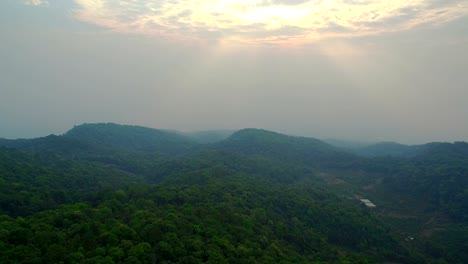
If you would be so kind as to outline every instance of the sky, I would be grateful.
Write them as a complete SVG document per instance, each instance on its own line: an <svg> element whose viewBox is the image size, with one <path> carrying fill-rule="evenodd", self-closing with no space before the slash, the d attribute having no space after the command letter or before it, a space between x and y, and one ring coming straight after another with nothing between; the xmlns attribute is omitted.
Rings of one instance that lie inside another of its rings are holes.
<svg viewBox="0 0 468 264"><path fill-rule="evenodd" d="M131 0L1 0L0 5L0 138L29 138L63 133L74 126L84 123L111 122L185 131L220 129L262 128L293 135L363 141L394 141L411 145L435 141L468 141L468 0L395 0L387 1L365 0Z"/></svg>

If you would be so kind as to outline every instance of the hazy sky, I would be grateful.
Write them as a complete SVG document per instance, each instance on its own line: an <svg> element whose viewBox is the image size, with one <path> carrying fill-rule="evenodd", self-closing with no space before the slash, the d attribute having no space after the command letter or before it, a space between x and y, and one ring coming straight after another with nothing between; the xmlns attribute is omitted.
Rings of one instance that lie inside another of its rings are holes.
<svg viewBox="0 0 468 264"><path fill-rule="evenodd" d="M73 126L86 122L112 122L182 130L231 129L258 127L286 133L322 138L336 138L369 141L381 140L408 143L463 140L468 142L468 1L440 0L393 0L385 1L363 0L145 0L0 0L0 137L12 138L45 136L52 133L61 134Z"/></svg>

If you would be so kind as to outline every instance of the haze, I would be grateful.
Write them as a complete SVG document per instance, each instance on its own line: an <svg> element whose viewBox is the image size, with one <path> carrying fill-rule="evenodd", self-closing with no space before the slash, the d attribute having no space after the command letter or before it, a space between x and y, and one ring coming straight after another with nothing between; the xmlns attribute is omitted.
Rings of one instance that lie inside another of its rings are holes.
<svg viewBox="0 0 468 264"><path fill-rule="evenodd" d="M468 141L468 73L468 1L417 0L413 1L311 1L303 0L243 1L186 0L176 1L142 1L42 0L20 1L7 0L0 3L0 137L12 138L45 136L52 133L60 134L75 125L87 122L112 122L181 130L235 129L254 127L292 134L322 138L337 138L364 141L394 141L413 144L434 141Z"/></svg>

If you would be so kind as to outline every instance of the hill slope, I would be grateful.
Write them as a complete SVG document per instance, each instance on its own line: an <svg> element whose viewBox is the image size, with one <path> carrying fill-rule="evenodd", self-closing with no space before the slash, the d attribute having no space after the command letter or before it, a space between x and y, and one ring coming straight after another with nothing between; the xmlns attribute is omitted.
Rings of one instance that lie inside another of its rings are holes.
<svg viewBox="0 0 468 264"><path fill-rule="evenodd" d="M158 152L174 154L184 152L196 145L195 141L189 138L174 132L167 131L136 126L120 125L111 123L101 124L85 124L75 127L64 134L65 137L72 138L91 144L119 150L132 151Z"/></svg>
<svg viewBox="0 0 468 264"><path fill-rule="evenodd" d="M382 142L359 148L355 148L351 150L351 152L367 157L389 156L400 157L405 157L407 158L416 156L424 151L426 145L405 145L397 143L391 142Z"/></svg>
<svg viewBox="0 0 468 264"><path fill-rule="evenodd" d="M8 148L18 149L19 150L36 152L41 153L46 153L57 154L57 153L74 155L84 153L91 153L99 151L101 147L100 145L95 145L73 138L64 137L62 136L50 135L48 136L39 138L31 139L20 139L14 140L0 139L0 146Z"/></svg>
<svg viewBox="0 0 468 264"><path fill-rule="evenodd" d="M340 149L334 147L320 140L312 138L289 136L270 131L259 129L245 129L238 131L228 138L216 145L216 149L228 152L236 153L244 155L260 155L279 160L304 164L314 167L329 167L338 166L336 167L348 166L349 164L360 160L357 156L348 153Z"/></svg>

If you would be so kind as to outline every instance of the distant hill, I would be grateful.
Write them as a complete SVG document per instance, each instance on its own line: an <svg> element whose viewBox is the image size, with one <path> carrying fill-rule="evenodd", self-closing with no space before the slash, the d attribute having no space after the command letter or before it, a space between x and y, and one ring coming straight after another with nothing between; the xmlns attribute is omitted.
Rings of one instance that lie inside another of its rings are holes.
<svg viewBox="0 0 468 264"><path fill-rule="evenodd" d="M180 134L193 139L199 143L205 144L208 143L213 143L221 141L227 138L232 135L235 131L231 130L207 130L207 131L185 132Z"/></svg>
<svg viewBox="0 0 468 264"><path fill-rule="evenodd" d="M19 139L15 140L5 139L0 139L0 146L22 150L41 152L54 152L68 154L88 153L112 151L126 151L155 152L167 154L179 154L187 151L198 144L195 139L176 132L129 125L120 125L112 123L100 123L98 124L85 124L76 126L61 136L51 135L46 137L31 139Z"/></svg>
<svg viewBox="0 0 468 264"><path fill-rule="evenodd" d="M276 149L289 147L293 150L302 150L307 149L317 151L327 151L335 149L330 145L317 139L284 135L279 133L261 129L247 128L248 129L243 129L236 132L219 144L221 146L227 149L237 150L246 153L259 153L258 151L271 152L275 150L269 147L275 147Z"/></svg>
<svg viewBox="0 0 468 264"><path fill-rule="evenodd" d="M359 158L338 148L332 146L320 140L313 138L290 136L266 130L249 128L238 131L225 140L217 143L217 149L247 155L261 155L284 161L303 163L313 166L347 166L350 162L352 163Z"/></svg>
<svg viewBox="0 0 468 264"><path fill-rule="evenodd" d="M102 123L100 124L85 124L75 127L64 134L65 137L77 139L90 144L97 145L118 150L134 151L159 152L173 154L184 152L198 144L192 139L174 132L143 127L139 126L121 125L110 123Z"/></svg>
<svg viewBox="0 0 468 264"><path fill-rule="evenodd" d="M333 146L338 147L344 149L350 149L350 150L362 148L369 146L376 143L370 142L366 142L347 140L335 139L329 138L325 138L327 139L323 139L324 142Z"/></svg>
<svg viewBox="0 0 468 264"><path fill-rule="evenodd" d="M415 159L421 161L429 162L433 164L437 164L449 162L459 161L468 162L468 143L466 142L443 143L434 142L425 145Z"/></svg>
<svg viewBox="0 0 468 264"><path fill-rule="evenodd" d="M76 154L85 152L88 153L96 151L100 148L100 145L95 145L73 138L61 136L53 135L49 135L49 136L31 139L18 139L14 140L6 139L0 139L0 146L10 148L26 151L30 151L44 153L49 153Z"/></svg>
<svg viewBox="0 0 468 264"><path fill-rule="evenodd" d="M362 156L369 157L388 156L399 157L413 157L423 152L425 148L425 145L405 145L393 142L382 142L359 148L355 148L350 151L354 153Z"/></svg>
<svg viewBox="0 0 468 264"><path fill-rule="evenodd" d="M423 152L426 146L424 145L406 145L394 142L379 142L375 143L367 142L359 142L343 140L335 139L324 139L324 142L339 148L348 152L356 154L360 156L367 157L382 157L386 156L397 157L401 157L408 158L413 157Z"/></svg>

